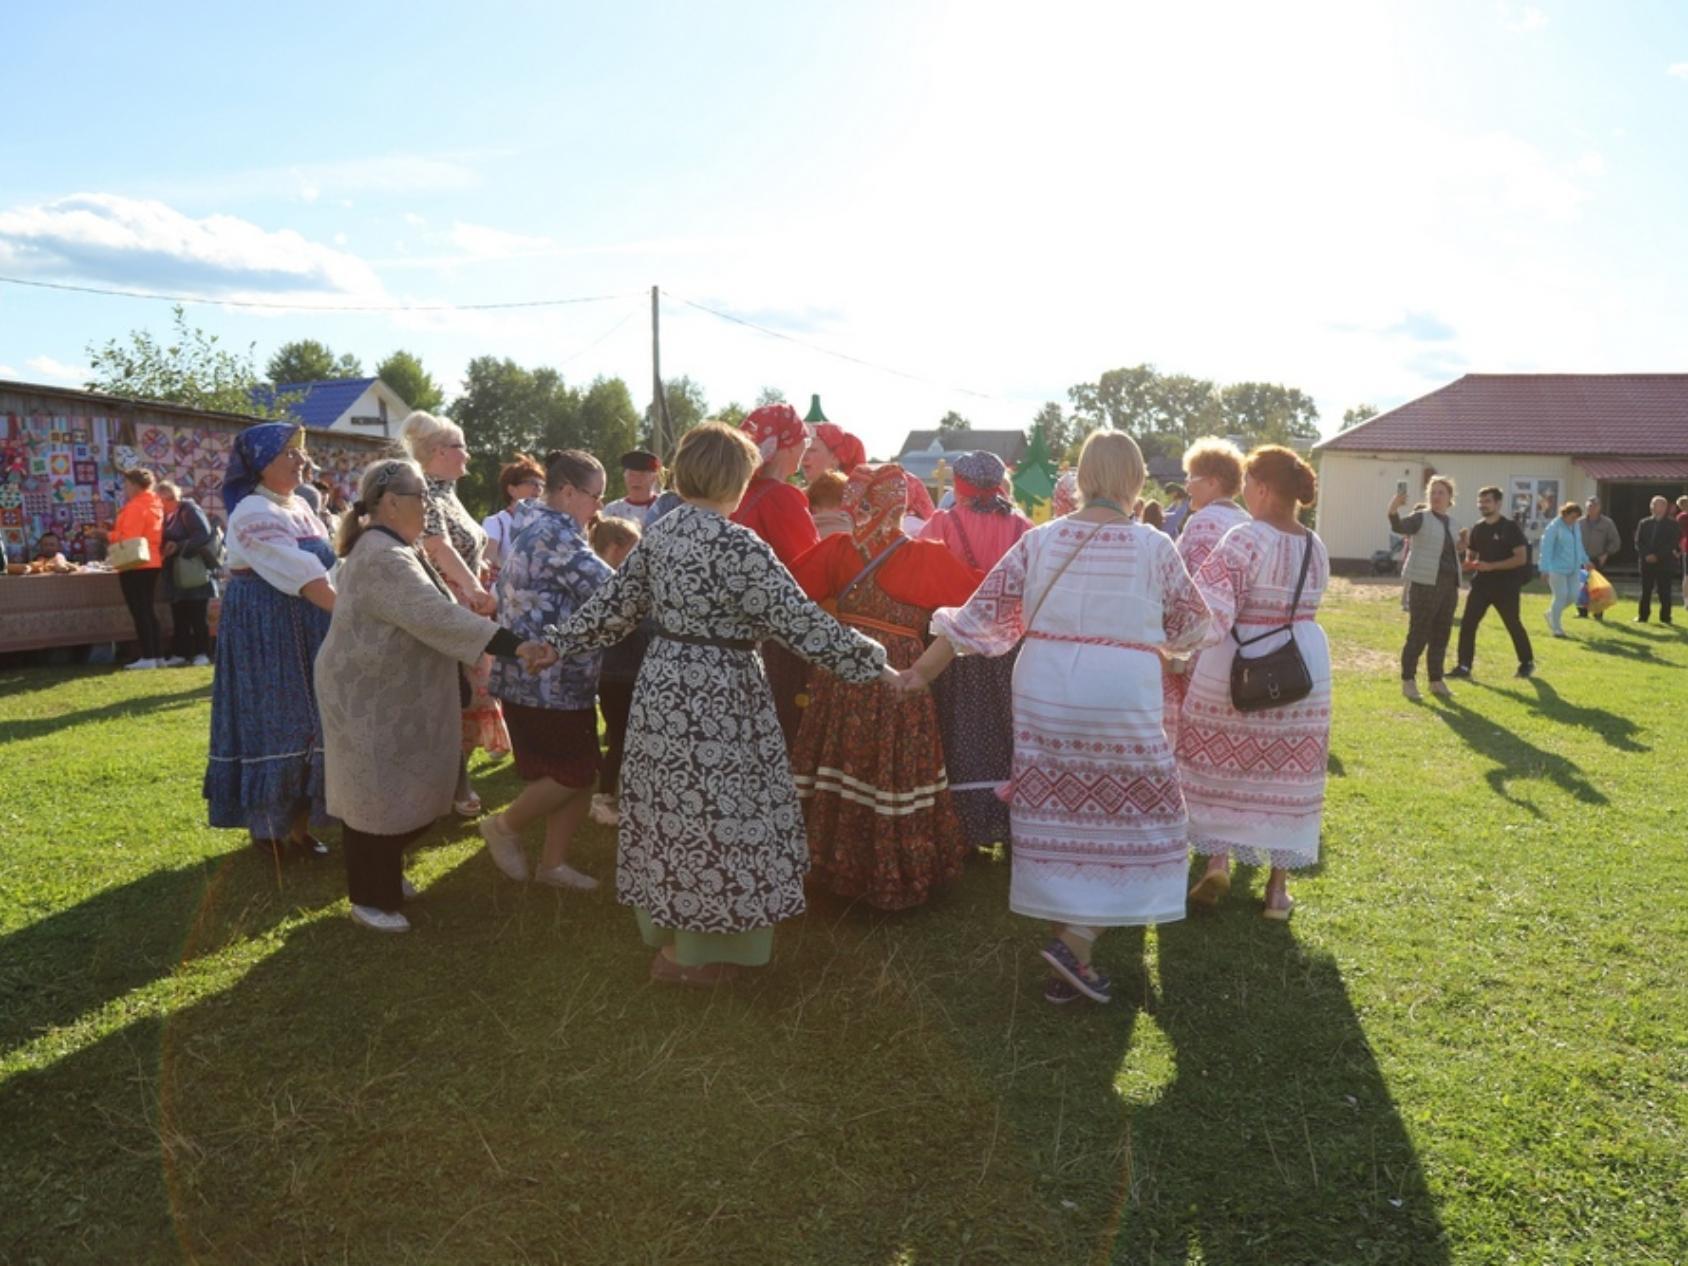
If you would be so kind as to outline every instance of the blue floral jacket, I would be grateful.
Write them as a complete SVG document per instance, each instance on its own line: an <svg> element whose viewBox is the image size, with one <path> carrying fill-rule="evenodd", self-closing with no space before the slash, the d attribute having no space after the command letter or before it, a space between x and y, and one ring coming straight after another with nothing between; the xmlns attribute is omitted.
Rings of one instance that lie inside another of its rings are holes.
<svg viewBox="0 0 1688 1266"><path fill-rule="evenodd" d="M500 623L525 640L538 639L546 626L565 622L613 573L593 552L574 519L541 503L527 503L522 509L503 557L496 587ZM490 690L499 699L527 706L561 710L594 708L602 652L593 651L566 657L536 677L529 674L517 660L494 659Z"/></svg>

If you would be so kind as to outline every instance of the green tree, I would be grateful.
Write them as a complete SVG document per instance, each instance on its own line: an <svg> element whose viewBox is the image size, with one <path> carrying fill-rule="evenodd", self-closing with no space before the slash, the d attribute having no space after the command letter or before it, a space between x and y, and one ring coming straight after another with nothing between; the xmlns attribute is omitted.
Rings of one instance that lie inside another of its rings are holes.
<svg viewBox="0 0 1688 1266"><path fill-rule="evenodd" d="M1317 440L1319 433L1317 408L1312 398L1298 389L1270 383L1242 382L1226 386L1219 391L1221 421L1227 433L1241 437L1251 444L1273 443L1291 445L1299 441Z"/></svg>
<svg viewBox="0 0 1688 1266"><path fill-rule="evenodd" d="M1377 407L1368 402L1345 409L1340 427L1340 431L1345 431L1377 415L1379 411Z"/></svg>
<svg viewBox="0 0 1688 1266"><path fill-rule="evenodd" d="M608 477L607 500L625 494L618 457L636 445L640 416L625 382L619 378L605 378L601 376L592 381L580 397L576 441L571 445L592 453L604 464Z"/></svg>
<svg viewBox="0 0 1688 1266"><path fill-rule="evenodd" d="M758 393L754 407L758 408L773 404L788 403L787 397L781 388L773 386L763 386Z"/></svg>
<svg viewBox="0 0 1688 1266"><path fill-rule="evenodd" d="M1076 448L1088 428L1083 428L1077 416L1068 416L1058 402L1051 401L1041 405L1027 431L1028 444L1034 435L1041 435L1045 449L1054 461L1070 460L1070 456L1076 456Z"/></svg>
<svg viewBox="0 0 1688 1266"><path fill-rule="evenodd" d="M1137 366L1106 371L1093 383L1080 383L1069 389L1075 423L1083 432L1106 427L1125 431L1135 436L1155 430L1160 376L1151 365L1141 364Z"/></svg>
<svg viewBox="0 0 1688 1266"><path fill-rule="evenodd" d="M443 393L439 385L424 368L418 357L400 348L376 365L375 374L404 399L413 410L437 412L443 403Z"/></svg>
<svg viewBox="0 0 1688 1266"><path fill-rule="evenodd" d="M269 382L278 386L340 378L363 377L360 360L348 353L337 357L328 346L315 340L306 339L284 343L270 358L266 370Z"/></svg>
<svg viewBox="0 0 1688 1266"><path fill-rule="evenodd" d="M451 417L463 430L472 453L468 471L457 487L460 499L480 516L496 510L498 470L517 452L541 454L553 448L579 447L575 431L580 404L579 394L568 388L555 368L526 369L510 359L482 356L471 361L465 373L465 392L452 404Z"/></svg>
<svg viewBox="0 0 1688 1266"><path fill-rule="evenodd" d="M1152 389L1151 406L1153 434L1175 434L1188 442L1217 432L1223 420L1218 393L1213 381L1182 374L1158 375Z"/></svg>
<svg viewBox="0 0 1688 1266"><path fill-rule="evenodd" d="M945 413L938 423L938 432L940 436L947 436L972 430L972 422L955 411L951 410Z"/></svg>
<svg viewBox="0 0 1688 1266"><path fill-rule="evenodd" d="M243 355L219 346L219 338L187 323L183 306L173 307L173 328L167 340L161 341L146 329L131 330L127 340L110 339L104 346L86 345L92 376L86 385L89 390L130 399L163 401L203 409L261 417L285 417L292 397L281 397L269 406L254 405L250 393L259 384L255 368L255 344L249 344Z"/></svg>
<svg viewBox="0 0 1688 1266"><path fill-rule="evenodd" d="M715 411L713 416L715 420L730 426L737 427L741 425L748 412L744 407L734 400Z"/></svg>
<svg viewBox="0 0 1688 1266"><path fill-rule="evenodd" d="M667 442L670 448L688 431L708 417L707 399L700 385L686 375L665 381L664 393L667 404L668 422ZM672 452L662 452L657 449L656 429L653 409L647 407L641 434L642 442L658 454L667 463L672 459Z"/></svg>

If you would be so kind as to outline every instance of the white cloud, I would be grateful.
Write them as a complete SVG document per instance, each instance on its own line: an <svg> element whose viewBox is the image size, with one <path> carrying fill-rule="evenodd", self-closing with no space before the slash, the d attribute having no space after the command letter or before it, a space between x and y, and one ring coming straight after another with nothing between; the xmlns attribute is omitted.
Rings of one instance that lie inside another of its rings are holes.
<svg viewBox="0 0 1688 1266"><path fill-rule="evenodd" d="M1544 28L1548 23L1548 16L1538 7L1527 5L1520 6L1505 0L1501 0L1497 6L1503 24L1507 30L1516 33L1530 33Z"/></svg>
<svg viewBox="0 0 1688 1266"><path fill-rule="evenodd" d="M373 269L358 256L312 241L292 229L271 230L227 214L195 219L162 202L86 192L41 205L0 212L0 246L10 265L41 274L129 285L214 293L222 296L318 294L375 298L385 293Z"/></svg>
<svg viewBox="0 0 1688 1266"><path fill-rule="evenodd" d="M555 247L552 239L544 236L526 235L475 224L455 222L448 239L471 259L488 260L519 258L549 252Z"/></svg>
<svg viewBox="0 0 1688 1266"><path fill-rule="evenodd" d="M18 380L21 376L18 370L8 365L0 365L0 379L13 380Z"/></svg>
<svg viewBox="0 0 1688 1266"><path fill-rule="evenodd" d="M347 243L349 237L343 232L336 232L332 239L335 245L344 247Z"/></svg>
<svg viewBox="0 0 1688 1266"><path fill-rule="evenodd" d="M1688 79L1688 62L1679 62L1670 65L1667 70L1667 74L1672 77L1683 79Z"/></svg>
<svg viewBox="0 0 1688 1266"><path fill-rule="evenodd" d="M92 371L87 367L67 364L44 354L35 356L25 362L27 368L36 374L53 381L80 385L91 379Z"/></svg>
<svg viewBox="0 0 1688 1266"><path fill-rule="evenodd" d="M405 222L415 227L421 227L427 225L427 220L422 216L414 212L406 212L402 215Z"/></svg>

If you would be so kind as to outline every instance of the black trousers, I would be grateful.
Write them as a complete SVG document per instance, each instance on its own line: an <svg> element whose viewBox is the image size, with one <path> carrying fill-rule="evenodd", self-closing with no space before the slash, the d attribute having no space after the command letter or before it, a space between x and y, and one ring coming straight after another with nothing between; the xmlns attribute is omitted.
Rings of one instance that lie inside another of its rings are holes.
<svg viewBox="0 0 1688 1266"><path fill-rule="evenodd" d="M209 600L178 600L171 603L173 624L172 645L172 656L190 660L201 655L209 655L210 641L208 622Z"/></svg>
<svg viewBox="0 0 1688 1266"><path fill-rule="evenodd" d="M161 569L155 568L136 568L118 573L120 589L135 626L141 659L157 659L160 654L161 632L154 604Z"/></svg>
<svg viewBox="0 0 1688 1266"><path fill-rule="evenodd" d="M1404 681L1415 677L1420 656L1425 654L1428 679L1433 682L1443 679L1447 648L1450 639L1453 619L1458 603L1458 574L1444 574L1434 585L1412 582L1409 586L1409 627L1401 658L1401 674Z"/></svg>
<svg viewBox="0 0 1688 1266"><path fill-rule="evenodd" d="M1672 584L1676 575L1677 564L1672 560L1667 559L1653 564L1643 563L1641 567L1641 588L1638 611L1638 618L1643 621L1649 620L1653 595L1657 592L1661 623L1672 624Z"/></svg>
<svg viewBox="0 0 1688 1266"><path fill-rule="evenodd" d="M613 796L618 794L620 772L624 756L628 724L635 683L600 679L598 691L599 704L605 723L604 753L600 767L599 787L602 793Z"/></svg>
<svg viewBox="0 0 1688 1266"><path fill-rule="evenodd" d="M349 898L352 904L368 906L390 913L399 911L402 904L402 859L404 849L422 834L421 828L398 835L378 835L359 831L349 826L342 826L342 849L345 859Z"/></svg>
<svg viewBox="0 0 1688 1266"><path fill-rule="evenodd" d="M1533 662L1532 644L1520 618L1520 585L1509 580L1499 583L1489 583L1479 576L1473 582L1466 601L1459 637L1457 663L1468 668L1473 664L1477 631L1484 617L1491 608L1496 611L1510 635L1520 665Z"/></svg>

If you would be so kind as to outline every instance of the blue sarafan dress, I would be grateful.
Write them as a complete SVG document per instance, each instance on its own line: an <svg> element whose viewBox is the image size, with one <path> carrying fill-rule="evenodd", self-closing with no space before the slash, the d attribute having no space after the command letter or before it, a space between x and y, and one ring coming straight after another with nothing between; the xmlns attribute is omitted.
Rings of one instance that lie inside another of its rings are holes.
<svg viewBox="0 0 1688 1266"><path fill-rule="evenodd" d="M313 666L331 617L299 594L306 584L327 577L334 558L321 521L299 496L279 496L257 485L257 475L301 430L285 423L251 427L238 438L223 492L230 514L226 536L231 577L223 599L217 639L209 759L204 785L211 826L248 829L256 840L284 839L298 810L308 806L313 823L325 821L322 728L315 701Z"/></svg>

